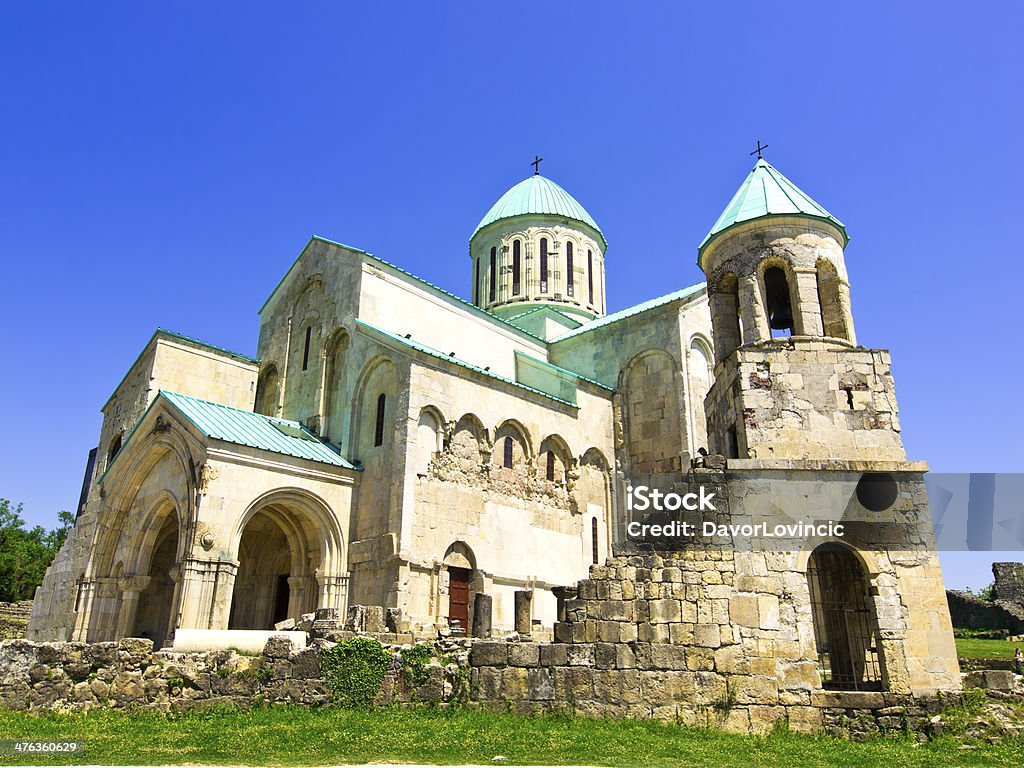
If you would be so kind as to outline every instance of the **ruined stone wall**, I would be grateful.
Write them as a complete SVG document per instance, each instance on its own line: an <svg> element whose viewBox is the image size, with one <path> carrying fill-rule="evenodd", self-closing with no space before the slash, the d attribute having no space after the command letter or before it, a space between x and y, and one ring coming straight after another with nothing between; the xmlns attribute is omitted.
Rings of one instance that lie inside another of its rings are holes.
<svg viewBox="0 0 1024 768"><path fill-rule="evenodd" d="M966 592L955 590L947 590L946 595L953 626L958 628L982 630L1005 629L1011 634L1024 634L1024 610L1011 603L988 601Z"/></svg>
<svg viewBox="0 0 1024 768"><path fill-rule="evenodd" d="M381 706L397 703L459 705L526 714L546 712L572 713L581 716L655 718L672 722L764 733L788 715L792 730L821 731L857 738L883 733L928 732L932 717L957 701L957 694L922 699L883 693L809 692L806 705L784 704L758 691L723 685L712 674L679 670L660 652L624 658L610 651L608 644L577 644L441 640L431 643L431 658L419 674L412 675L400 656L402 636L379 636L391 660L373 704ZM249 656L226 650L201 653L153 652L151 641L127 638L117 643L34 643L18 640L0 642L0 708L15 710L147 709L177 711L215 705L246 707L285 703L319 707L331 703L331 690L321 671L321 653L332 641L316 641L305 650L295 651L287 638L271 638L260 655ZM1014 686L1012 676L978 682ZM350 633L335 633L335 640L354 636Z"/></svg>
<svg viewBox="0 0 1024 768"><path fill-rule="evenodd" d="M0 640L22 638L26 636L27 628L32 609L32 600L25 600L16 602L0 603Z"/></svg>
<svg viewBox="0 0 1024 768"><path fill-rule="evenodd" d="M993 594L994 600L1012 603L1024 609L1024 563L1014 562L998 562L993 564L993 573L994 577Z"/></svg>

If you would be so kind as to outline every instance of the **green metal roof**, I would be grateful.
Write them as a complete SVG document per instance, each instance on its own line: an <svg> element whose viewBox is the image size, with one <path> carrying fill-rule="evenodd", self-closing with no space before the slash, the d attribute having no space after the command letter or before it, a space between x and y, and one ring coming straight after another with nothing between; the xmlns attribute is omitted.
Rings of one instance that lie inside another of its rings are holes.
<svg viewBox="0 0 1024 768"><path fill-rule="evenodd" d="M830 223L842 233L844 248L849 240L845 226L763 159L758 159L755 166L702 242L698 250L698 266L705 249L716 237L732 227L743 222L770 216L785 215L805 216Z"/></svg>
<svg viewBox="0 0 1024 768"><path fill-rule="evenodd" d="M342 458L335 447L324 441L298 422L279 419L176 393L161 390L158 396L167 401L197 428L209 438L350 469L356 469L354 465Z"/></svg>
<svg viewBox="0 0 1024 768"><path fill-rule="evenodd" d="M384 330L356 318L356 325L371 333L400 345L435 358L458 366L511 386L522 389L569 406L578 407L576 403L566 400L534 387L505 377L450 355L446 355L439 351L426 345ZM560 369L582 380L605 389L614 390L605 384L564 369Z"/></svg>
<svg viewBox="0 0 1024 768"><path fill-rule="evenodd" d="M600 237L603 249L607 249L607 243L602 232L593 218L574 198L556 183L540 175L534 175L510 188L492 207L483 218L474 231L473 236L483 228L497 221L522 215L534 214L558 216L584 223L596 231Z"/></svg>
<svg viewBox="0 0 1024 768"><path fill-rule="evenodd" d="M666 295L652 299L591 321L552 339L551 344L556 344L562 341L614 323L669 303L676 300L688 298L697 294L706 287L706 283L702 282Z"/></svg>

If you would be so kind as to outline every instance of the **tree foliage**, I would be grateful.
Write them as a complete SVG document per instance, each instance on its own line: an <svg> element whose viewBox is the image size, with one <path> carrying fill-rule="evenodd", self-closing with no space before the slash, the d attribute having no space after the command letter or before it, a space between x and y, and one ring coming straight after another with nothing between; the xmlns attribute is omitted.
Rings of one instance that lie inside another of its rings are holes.
<svg viewBox="0 0 1024 768"><path fill-rule="evenodd" d="M12 506L9 500L0 498L0 601L7 602L33 598L35 588L41 584L46 569L64 542L74 522L73 516L64 510L58 514L58 527L48 530L38 525L26 531L22 513L23 505Z"/></svg>

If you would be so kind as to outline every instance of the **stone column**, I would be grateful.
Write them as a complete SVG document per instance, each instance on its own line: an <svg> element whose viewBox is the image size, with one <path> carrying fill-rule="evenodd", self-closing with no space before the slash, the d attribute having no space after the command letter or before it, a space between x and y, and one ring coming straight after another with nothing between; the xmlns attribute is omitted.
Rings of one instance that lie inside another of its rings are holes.
<svg viewBox="0 0 1024 768"><path fill-rule="evenodd" d="M739 288L739 303L742 320L742 340L744 344L757 343L771 338L768 326L768 320L763 303L757 274L745 275L740 281Z"/></svg>
<svg viewBox="0 0 1024 768"><path fill-rule="evenodd" d="M235 579L238 567L236 562L225 560L201 560L190 558L182 561L179 567L181 575L181 612L180 627L192 629L227 629Z"/></svg>
<svg viewBox="0 0 1024 768"><path fill-rule="evenodd" d="M794 335L822 337L824 333L822 322L820 301L818 295L818 289L817 272L813 269L793 269L796 282L796 304L793 308L794 318Z"/></svg>
<svg viewBox="0 0 1024 768"><path fill-rule="evenodd" d="M840 281L838 287L838 297L840 308L840 312L844 322L848 339L851 343L856 344L856 336L853 322L851 304L850 291L850 287L848 283Z"/></svg>
<svg viewBox="0 0 1024 768"><path fill-rule="evenodd" d="M710 298L710 305L712 316L715 353L716 364L724 360L740 345L737 295L732 293L716 292Z"/></svg>
<svg viewBox="0 0 1024 768"><path fill-rule="evenodd" d="M151 580L151 576L131 576L121 578L119 584L122 591L121 604L117 625L116 636L118 638L131 636L134 628L140 595L148 586Z"/></svg>
<svg viewBox="0 0 1024 768"><path fill-rule="evenodd" d="M307 583L308 579L304 576L288 576L289 595L288 614L287 618L294 618L298 619L299 615L304 611Z"/></svg>
<svg viewBox="0 0 1024 768"><path fill-rule="evenodd" d="M559 586L552 588L551 592L555 595L557 602L557 622L566 622L566 601L577 598L578 591L578 586Z"/></svg>
<svg viewBox="0 0 1024 768"><path fill-rule="evenodd" d="M318 607L333 608L337 610L340 615L345 615L347 607L348 576L336 575L332 576L317 576L320 584L320 595Z"/></svg>
<svg viewBox="0 0 1024 768"><path fill-rule="evenodd" d="M96 589L96 582L92 580L82 580L78 586L78 593L76 601L76 613L75 622L70 638L72 642L87 642L89 628Z"/></svg>
<svg viewBox="0 0 1024 768"><path fill-rule="evenodd" d="M474 603L474 609L472 625L472 636L475 638L490 638L492 633L492 596L479 592L475 594Z"/></svg>
<svg viewBox="0 0 1024 768"><path fill-rule="evenodd" d="M525 637L530 637L532 629L532 590L524 590L514 592L514 627L516 632Z"/></svg>

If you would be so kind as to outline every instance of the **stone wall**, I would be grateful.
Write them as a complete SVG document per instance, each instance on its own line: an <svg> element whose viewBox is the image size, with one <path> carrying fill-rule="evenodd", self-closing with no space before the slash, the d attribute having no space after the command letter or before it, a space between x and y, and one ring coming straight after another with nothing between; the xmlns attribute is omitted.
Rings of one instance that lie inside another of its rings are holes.
<svg viewBox="0 0 1024 768"><path fill-rule="evenodd" d="M816 690L796 704L771 697L751 679L732 685L711 672L677 669L679 656L659 645L638 646L631 659L621 647L605 643L581 644L446 640L431 643L431 658L418 676L411 676L402 663L401 650L410 646L384 645L392 660L373 704L380 706L411 703L454 704L520 713L569 712L582 716L656 718L681 724L707 726L739 731L765 732L781 721L798 731L822 731L859 738L880 733L929 730L929 719L959 700L959 694L920 698L887 693L852 693ZM215 705L247 707L278 703L319 706L331 703L331 691L321 671L321 652L331 644L322 640L297 653L287 638L271 638L260 655L249 656L226 650L203 653L154 652L150 640L129 638L113 643L34 643L22 640L0 641L0 708L37 711L139 708L172 711ZM335 640L356 636L352 633L332 633Z"/></svg>
<svg viewBox="0 0 1024 768"><path fill-rule="evenodd" d="M32 605L31 599L17 602L0 603L0 640L25 638L29 619L31 615Z"/></svg>
<svg viewBox="0 0 1024 768"><path fill-rule="evenodd" d="M955 590L947 590L946 594L953 626L957 628L970 629L1006 629L1012 635L1024 633L1024 611L1008 603L995 603L966 592Z"/></svg>
<svg viewBox="0 0 1024 768"><path fill-rule="evenodd" d="M995 601L1004 601L1012 603L1024 609L1024 563L1014 562L998 562L992 564L994 577L993 596Z"/></svg>

